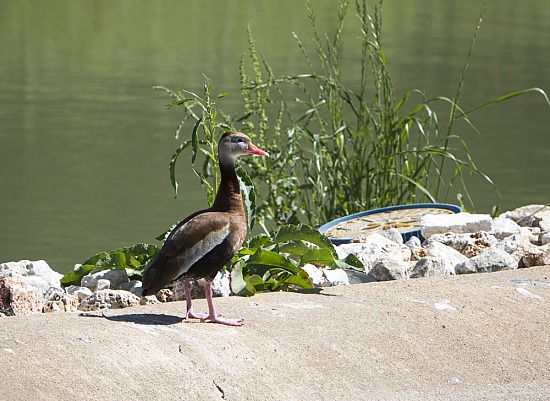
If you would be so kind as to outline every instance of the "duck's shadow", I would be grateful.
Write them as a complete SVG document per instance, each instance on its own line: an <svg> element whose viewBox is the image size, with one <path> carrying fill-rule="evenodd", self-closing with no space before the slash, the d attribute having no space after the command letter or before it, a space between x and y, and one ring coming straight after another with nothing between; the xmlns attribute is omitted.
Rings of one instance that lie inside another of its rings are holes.
<svg viewBox="0 0 550 401"><path fill-rule="evenodd" d="M104 313L99 314L89 313L80 313L79 316L88 317L104 318L111 321L133 323L143 325L171 325L181 323L184 319L183 317L179 316L160 314L133 314L115 315L109 316Z"/></svg>

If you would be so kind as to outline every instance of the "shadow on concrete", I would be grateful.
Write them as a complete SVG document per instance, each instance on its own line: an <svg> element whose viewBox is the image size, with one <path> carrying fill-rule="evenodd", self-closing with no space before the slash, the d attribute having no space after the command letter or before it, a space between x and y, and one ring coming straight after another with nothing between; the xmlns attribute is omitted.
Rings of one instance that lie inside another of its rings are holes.
<svg viewBox="0 0 550 401"><path fill-rule="evenodd" d="M161 314L133 314L115 315L109 316L104 313L99 314L91 313L80 313L79 316L85 317L89 317L104 318L111 321L122 322L126 322L144 325L171 325L175 324L180 323L185 320L182 316L178 316Z"/></svg>

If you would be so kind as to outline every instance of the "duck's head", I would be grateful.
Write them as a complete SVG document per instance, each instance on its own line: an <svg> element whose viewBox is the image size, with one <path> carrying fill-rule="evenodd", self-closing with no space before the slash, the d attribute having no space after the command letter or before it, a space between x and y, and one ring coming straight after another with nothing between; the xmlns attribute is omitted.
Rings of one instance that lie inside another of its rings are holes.
<svg viewBox="0 0 550 401"><path fill-rule="evenodd" d="M243 133L234 131L224 132L218 144L218 152L220 164L234 163L236 158L243 155L252 154L263 156L269 156L269 154L254 145L249 137Z"/></svg>

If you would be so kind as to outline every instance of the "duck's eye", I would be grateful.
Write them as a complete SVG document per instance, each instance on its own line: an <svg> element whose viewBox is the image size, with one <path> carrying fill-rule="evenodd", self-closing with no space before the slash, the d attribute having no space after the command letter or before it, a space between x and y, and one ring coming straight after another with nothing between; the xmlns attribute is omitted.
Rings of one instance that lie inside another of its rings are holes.
<svg viewBox="0 0 550 401"><path fill-rule="evenodd" d="M241 137L237 138L237 142L239 143L243 143L244 142L244 138L239 138Z"/></svg>

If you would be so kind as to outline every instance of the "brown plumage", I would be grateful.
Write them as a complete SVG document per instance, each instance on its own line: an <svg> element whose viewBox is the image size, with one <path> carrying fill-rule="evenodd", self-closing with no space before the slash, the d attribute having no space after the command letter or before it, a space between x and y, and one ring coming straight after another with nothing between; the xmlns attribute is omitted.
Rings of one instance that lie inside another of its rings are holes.
<svg viewBox="0 0 550 401"><path fill-rule="evenodd" d="M216 314L212 299L211 282L218 272L235 254L241 247L246 235L247 228L238 178L235 172L235 162L237 157L248 154L269 155L253 145L249 137L239 132L226 132L221 137L218 148L218 153L221 175L221 182L213 206L207 209L196 212L181 221L172 231L166 240L162 248L148 267L143 276L143 295L151 295L156 293L166 285L183 277L187 304L187 318L196 318L229 325L241 325L241 319L225 319ZM193 313L190 292L190 281L193 277L206 279L205 293L209 308L209 314Z"/></svg>

